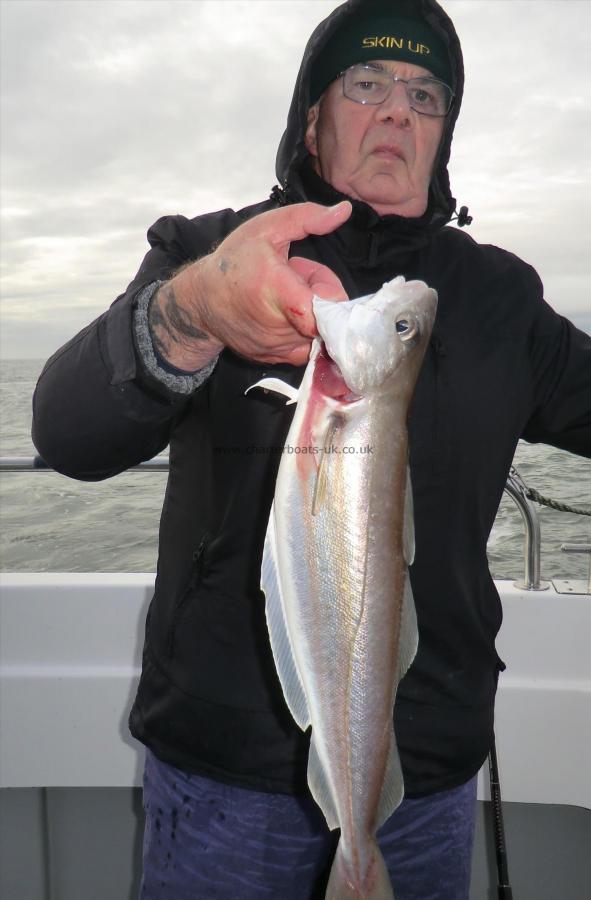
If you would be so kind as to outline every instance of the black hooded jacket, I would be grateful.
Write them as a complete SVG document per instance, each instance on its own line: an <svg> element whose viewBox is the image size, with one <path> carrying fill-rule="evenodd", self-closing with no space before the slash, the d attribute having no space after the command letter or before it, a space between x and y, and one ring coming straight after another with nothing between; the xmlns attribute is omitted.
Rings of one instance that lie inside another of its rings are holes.
<svg viewBox="0 0 591 900"><path fill-rule="evenodd" d="M280 400L258 391L245 397L244 390L271 370L297 386L304 369L251 363L225 349L209 380L190 397L173 392L149 375L134 344L132 320L138 295L147 284L169 277L182 263L201 257L243 221L269 208L308 199L327 204L341 197L307 166L303 142L310 64L340 21L367 0L351 0L318 27L307 46L277 161L280 186L269 201L238 212L226 210L189 220L177 215L159 220L147 233L151 247L132 283L111 308L48 360L34 398L34 440L40 453L58 472L88 481L107 478L157 454L170 442L170 472L162 516L155 594L148 615L142 677L130 720L133 734L170 764L238 785L288 793L305 790L308 740L287 711L270 652L259 581L262 546L280 456L293 411ZM447 226L454 208L446 167L463 85L460 47L452 24L434 0L416 0L425 15L448 43L454 61L456 99L448 120L425 215L418 219L383 216L355 200L352 218L332 234L292 243L291 253L323 261L337 272L351 297L373 291L397 274L426 281L440 295L437 319L412 406L409 425L417 552L411 575L420 631L418 655L399 689L394 718L408 796L417 796L458 785L477 772L490 747L499 662L494 643L503 613L488 569L486 546L518 439L546 442L586 456L591 456L591 340L554 312L542 299L542 286L534 269L497 247L478 245L462 232Z"/></svg>

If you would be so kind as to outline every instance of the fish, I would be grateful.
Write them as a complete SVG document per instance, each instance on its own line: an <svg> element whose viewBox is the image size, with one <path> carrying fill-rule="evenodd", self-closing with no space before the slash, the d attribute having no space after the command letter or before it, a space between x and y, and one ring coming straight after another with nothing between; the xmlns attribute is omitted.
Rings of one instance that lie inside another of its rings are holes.
<svg viewBox="0 0 591 900"><path fill-rule="evenodd" d="M299 390L275 378L263 378L254 386L285 395L296 406L278 472L263 552L261 578L270 641L277 672L289 710L301 730L311 729L308 769L308 786L330 829L341 829L326 892L327 900L390 900L394 897L390 877L376 839L376 830L388 819L404 797L403 777L393 727L393 710L398 683L409 668L418 647L417 620L408 572L414 556L412 493L408 462L407 415L436 314L437 293L424 283L397 276L374 294L347 301L312 300L318 331Z"/></svg>

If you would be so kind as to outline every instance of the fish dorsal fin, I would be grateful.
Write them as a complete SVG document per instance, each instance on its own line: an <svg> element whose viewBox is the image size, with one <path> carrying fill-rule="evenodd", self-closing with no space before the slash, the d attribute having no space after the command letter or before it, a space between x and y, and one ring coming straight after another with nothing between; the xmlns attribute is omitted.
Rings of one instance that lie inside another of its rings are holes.
<svg viewBox="0 0 591 900"><path fill-rule="evenodd" d="M406 564L410 565L414 562L415 550L414 515L414 509L410 467L407 465L404 511L403 532L403 553Z"/></svg>
<svg viewBox="0 0 591 900"><path fill-rule="evenodd" d="M307 778L312 795L324 814L329 830L339 827L339 819L334 799L334 794L327 779L326 770L321 761L316 745L313 731L312 734L309 752Z"/></svg>
<svg viewBox="0 0 591 900"><path fill-rule="evenodd" d="M312 505L312 515L315 516L319 513L326 499L328 483L328 468L329 462L328 458L335 431L337 427L337 422L334 417L330 417L325 431L320 461L317 471L313 494Z"/></svg>
<svg viewBox="0 0 591 900"><path fill-rule="evenodd" d="M279 575L276 534L274 520L274 504L271 510L264 548L261 573L261 587L265 594L267 624L276 668L286 701L293 718L301 729L305 730L310 725L310 716L307 702L288 631L285 614L285 605Z"/></svg>
<svg viewBox="0 0 591 900"><path fill-rule="evenodd" d="M397 675L395 688L410 666L415 655L418 645L418 631L415 607L409 577L407 572L405 582L403 598L399 636L399 669ZM393 729L392 727L389 751L384 782L377 813L377 829L385 822L401 802L404 794L404 788L401 767Z"/></svg>
<svg viewBox="0 0 591 900"><path fill-rule="evenodd" d="M297 402L299 394L299 390L286 382L280 379L273 377L267 377L260 380L246 389L245 394L256 388L260 388L266 390L279 394L288 398L286 406Z"/></svg>

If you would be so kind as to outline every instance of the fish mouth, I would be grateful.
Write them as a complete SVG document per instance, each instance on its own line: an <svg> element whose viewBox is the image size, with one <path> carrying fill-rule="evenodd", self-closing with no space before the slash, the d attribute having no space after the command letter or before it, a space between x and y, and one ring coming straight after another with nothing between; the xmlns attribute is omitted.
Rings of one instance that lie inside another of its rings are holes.
<svg viewBox="0 0 591 900"><path fill-rule="evenodd" d="M352 391L347 384L338 364L331 358L323 341L318 354L315 375L315 379L316 385L324 395L342 403L348 404L356 402L360 400L360 396Z"/></svg>

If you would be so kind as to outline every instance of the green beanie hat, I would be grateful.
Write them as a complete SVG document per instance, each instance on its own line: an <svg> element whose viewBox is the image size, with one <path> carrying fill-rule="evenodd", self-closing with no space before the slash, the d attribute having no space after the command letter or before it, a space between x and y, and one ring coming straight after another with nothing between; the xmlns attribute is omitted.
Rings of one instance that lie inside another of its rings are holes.
<svg viewBox="0 0 591 900"><path fill-rule="evenodd" d="M314 104L332 81L343 71L354 64L381 59L393 59L411 63L429 70L435 76L451 86L453 79L449 55L444 41L422 18L412 15L413 10L410 4L403 4L403 14L387 13L381 3L378 14L365 8L361 14L352 17L332 36L315 61L312 68L310 90L310 105ZM397 4L390 2L389 7L395 9Z"/></svg>

